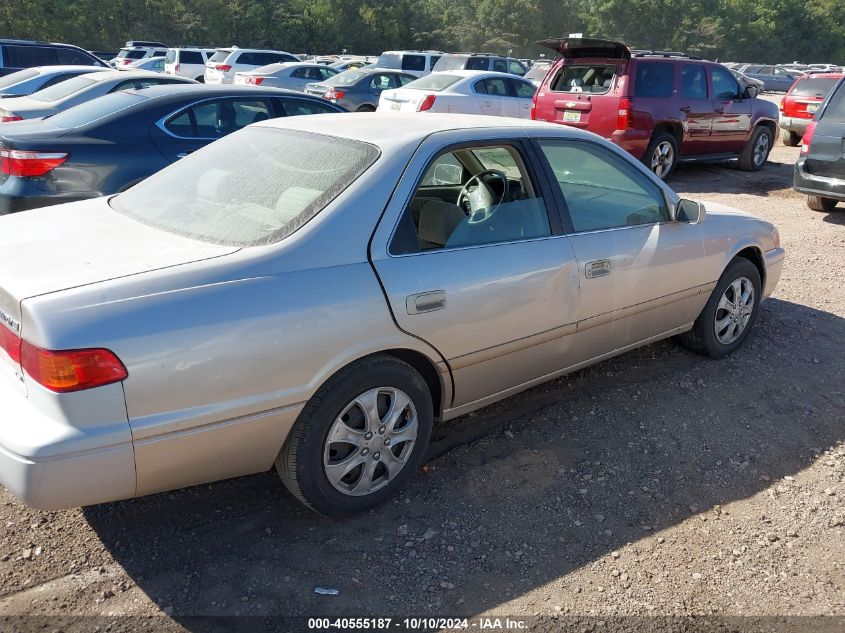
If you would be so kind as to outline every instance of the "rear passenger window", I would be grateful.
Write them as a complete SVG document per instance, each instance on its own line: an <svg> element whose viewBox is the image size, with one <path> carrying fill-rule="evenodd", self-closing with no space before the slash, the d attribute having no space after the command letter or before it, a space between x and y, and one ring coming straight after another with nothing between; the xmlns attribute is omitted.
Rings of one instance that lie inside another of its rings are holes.
<svg viewBox="0 0 845 633"><path fill-rule="evenodd" d="M485 94L499 96L512 96L508 86L509 82L502 78L502 79L497 78L495 79L492 78L488 79L482 80L476 84L477 90L475 91Z"/></svg>
<svg viewBox="0 0 845 633"><path fill-rule="evenodd" d="M507 73L508 69L506 61L501 59L494 59L492 71Z"/></svg>
<svg viewBox="0 0 845 633"><path fill-rule="evenodd" d="M426 57L419 55L404 55L402 59L402 70L419 71L426 71Z"/></svg>
<svg viewBox="0 0 845 633"><path fill-rule="evenodd" d="M391 77L387 75L376 75L372 77L369 83L369 88L372 90L385 90L394 87L391 81Z"/></svg>
<svg viewBox="0 0 845 633"><path fill-rule="evenodd" d="M270 104L262 100L223 99L219 100L204 102L170 119L165 125L167 129L178 136L197 137L206 139L219 138L227 135L252 123L272 118Z"/></svg>
<svg viewBox="0 0 845 633"><path fill-rule="evenodd" d="M485 57L471 57L467 59L465 67L466 70L489 70L489 59Z"/></svg>
<svg viewBox="0 0 845 633"><path fill-rule="evenodd" d="M519 80L514 80L510 82L514 89L517 97L522 98L533 98L535 91L534 85L528 82Z"/></svg>
<svg viewBox="0 0 845 633"><path fill-rule="evenodd" d="M82 51L69 48L55 48L58 64L63 65L94 65L93 60Z"/></svg>
<svg viewBox="0 0 845 633"><path fill-rule="evenodd" d="M180 63L187 64L193 64L202 65L205 63L202 54L198 51L181 51L180 56Z"/></svg>
<svg viewBox="0 0 845 633"><path fill-rule="evenodd" d="M674 86L674 75L675 67L673 63L657 62L639 62L636 69L635 97L652 98L665 98L671 96Z"/></svg>
<svg viewBox="0 0 845 633"><path fill-rule="evenodd" d="M540 144L542 151L549 162L564 198L576 232L591 231L662 222L670 219L665 200L660 189L645 176L609 151L592 143L543 140Z"/></svg>
<svg viewBox="0 0 845 633"><path fill-rule="evenodd" d="M56 65L57 61L57 56L55 50L50 48L37 46L4 46L4 61L6 67L19 68L28 68L36 66L52 65Z"/></svg>
<svg viewBox="0 0 845 633"><path fill-rule="evenodd" d="M325 114L338 112L327 104L301 99L285 99L283 102L286 116L294 116L314 114Z"/></svg>
<svg viewBox="0 0 845 633"><path fill-rule="evenodd" d="M180 137L194 137L196 134L193 128L190 111L186 111L172 118L164 124L164 127L173 134Z"/></svg>
<svg viewBox="0 0 845 633"><path fill-rule="evenodd" d="M683 64L681 71L681 75L682 93L683 97L691 99L707 99L707 86L705 69L703 65Z"/></svg>

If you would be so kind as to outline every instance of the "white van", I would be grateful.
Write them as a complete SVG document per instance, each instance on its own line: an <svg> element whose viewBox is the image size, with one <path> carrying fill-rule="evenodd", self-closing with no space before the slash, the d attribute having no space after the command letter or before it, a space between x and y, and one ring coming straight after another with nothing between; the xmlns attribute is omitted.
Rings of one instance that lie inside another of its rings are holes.
<svg viewBox="0 0 845 633"><path fill-rule="evenodd" d="M206 64L210 58L214 55L215 49L209 48L191 47L169 48L164 59L165 64L164 69L165 74L190 78L203 83L206 68Z"/></svg>
<svg viewBox="0 0 845 633"><path fill-rule="evenodd" d="M243 49L236 47L229 48L219 48L207 62L204 76L206 84L232 84L236 73L250 71L270 64L288 62L298 62L302 60L291 54L283 51L252 49Z"/></svg>
<svg viewBox="0 0 845 633"><path fill-rule="evenodd" d="M443 53L438 51L387 51L382 53L375 64L375 67L380 68L396 70L400 70L406 73L419 77L429 74Z"/></svg>

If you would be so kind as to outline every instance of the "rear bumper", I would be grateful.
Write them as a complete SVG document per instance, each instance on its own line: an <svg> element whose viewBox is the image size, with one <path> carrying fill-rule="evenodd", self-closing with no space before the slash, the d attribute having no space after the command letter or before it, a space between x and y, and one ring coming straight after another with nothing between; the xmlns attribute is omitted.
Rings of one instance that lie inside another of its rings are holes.
<svg viewBox="0 0 845 633"><path fill-rule="evenodd" d="M845 178L832 178L811 174L805 170L805 159L802 155L795 164L794 173L794 190L800 193L808 195L814 195L826 198L834 199L840 201L845 201Z"/></svg>
<svg viewBox="0 0 845 633"><path fill-rule="evenodd" d="M767 251L764 255L764 259L766 275L765 280L765 286L763 290L763 300L767 299L774 291L781 277L783 265L785 257L785 251L781 247Z"/></svg>
<svg viewBox="0 0 845 633"><path fill-rule="evenodd" d="M45 191L36 180L12 177L8 177L6 181L0 184L0 215L8 214L37 208L41 207L86 199L93 196L80 195L80 191L66 194Z"/></svg>
<svg viewBox="0 0 845 633"><path fill-rule="evenodd" d="M791 117L781 115L779 119L779 126L781 129L803 135L812 118L806 119L805 118Z"/></svg>
<svg viewBox="0 0 845 633"><path fill-rule="evenodd" d="M136 487L134 452L125 416L103 425L95 423L99 413L92 412L93 425L81 428L70 424L64 417L64 411L78 411L79 398L66 399L64 405L53 408L35 406L30 398L39 399L42 394L31 393L29 399L12 378L0 375L0 482L13 494L29 506L45 510L85 506L134 496ZM114 410L123 398L122 385L109 385L93 398L94 407L101 405L106 410Z"/></svg>

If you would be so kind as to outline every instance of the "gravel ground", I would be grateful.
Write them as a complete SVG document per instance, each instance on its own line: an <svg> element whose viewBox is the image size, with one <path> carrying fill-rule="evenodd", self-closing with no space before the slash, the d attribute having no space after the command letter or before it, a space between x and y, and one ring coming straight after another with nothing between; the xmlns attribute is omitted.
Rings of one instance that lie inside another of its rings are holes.
<svg viewBox="0 0 845 633"><path fill-rule="evenodd" d="M224 630L227 625L191 616L254 615L363 616L412 615L523 617L529 630L558 630L577 622L579 630L633 629L648 621L641 616L745 616L730 621L735 630L773 630L773 621L794 631L843 630L845 613L845 335L845 208L829 214L813 213L790 187L797 150L777 144L767 168L753 175L726 164L681 168L671 181L675 189L692 197L726 203L762 216L778 225L788 257L781 282L742 350L726 360L709 362L665 341L619 357L436 428L430 463L397 500L351 521L324 519L301 508L271 473L86 509L47 513L27 509L0 487L0 629L109 629ZM16 616L102 616L101 620L20 619ZM338 597L315 595L314 588L323 585L339 589ZM747 616L791 616L761 624ZM685 620L685 630L714 619ZM127 615L158 616L151 620L127 619Z"/></svg>

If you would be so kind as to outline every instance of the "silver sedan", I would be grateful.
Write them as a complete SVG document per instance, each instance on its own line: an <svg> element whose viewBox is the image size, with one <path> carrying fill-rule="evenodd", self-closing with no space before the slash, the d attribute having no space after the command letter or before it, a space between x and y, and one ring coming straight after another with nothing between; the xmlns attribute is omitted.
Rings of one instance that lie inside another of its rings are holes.
<svg viewBox="0 0 845 633"><path fill-rule="evenodd" d="M264 471L274 464L289 490L312 509L334 516L363 511L389 498L422 463L434 420L454 418L553 378L660 339L675 336L687 348L717 359L740 347L779 279L784 253L772 224L720 205L682 200L629 155L596 136L564 126L479 116L374 114L307 117L263 121L215 142L119 195L6 216L0 224L0 481L28 504L47 509L93 504Z"/></svg>

